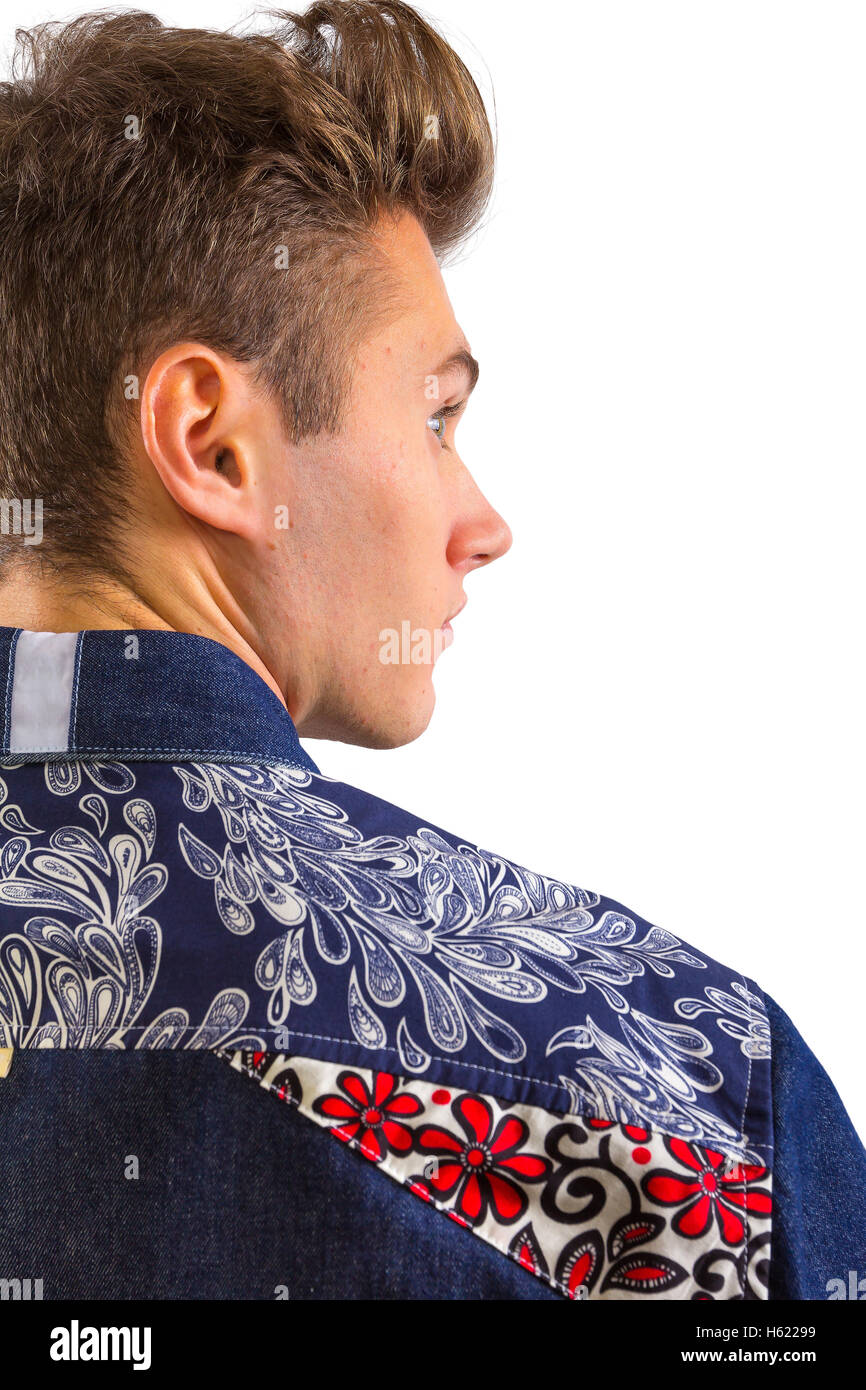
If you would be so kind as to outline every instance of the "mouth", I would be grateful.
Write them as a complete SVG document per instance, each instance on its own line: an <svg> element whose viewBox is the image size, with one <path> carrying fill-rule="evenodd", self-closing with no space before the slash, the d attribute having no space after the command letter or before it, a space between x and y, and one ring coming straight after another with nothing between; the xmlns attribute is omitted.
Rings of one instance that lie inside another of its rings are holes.
<svg viewBox="0 0 866 1390"><path fill-rule="evenodd" d="M467 601L465 596L457 609L448 617L442 625L441 630L445 638L445 646L450 646L454 639L454 634L451 625L452 619L456 618L466 605Z"/></svg>

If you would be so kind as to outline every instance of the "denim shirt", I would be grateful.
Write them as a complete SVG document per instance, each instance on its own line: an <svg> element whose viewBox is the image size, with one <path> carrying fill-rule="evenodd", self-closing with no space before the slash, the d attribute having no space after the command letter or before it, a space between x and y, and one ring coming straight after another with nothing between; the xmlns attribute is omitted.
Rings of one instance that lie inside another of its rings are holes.
<svg viewBox="0 0 866 1390"><path fill-rule="evenodd" d="M0 1178L8 1198L0 1226L0 1277L45 1279L49 1297L449 1297L697 1300L848 1297L866 1275L866 1156L832 1084L784 1013L757 983L603 894L538 874L407 811L322 774L302 747L289 713L262 679L224 646L194 635L160 631L40 633L0 628L0 678L5 700L0 796L0 1046L14 1049L0 1092Z"/></svg>

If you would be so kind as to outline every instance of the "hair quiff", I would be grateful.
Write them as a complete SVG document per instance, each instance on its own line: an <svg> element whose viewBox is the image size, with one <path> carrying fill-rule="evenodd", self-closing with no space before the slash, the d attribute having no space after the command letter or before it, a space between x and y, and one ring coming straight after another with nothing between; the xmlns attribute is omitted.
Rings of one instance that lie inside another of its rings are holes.
<svg viewBox="0 0 866 1390"><path fill-rule="evenodd" d="M130 521L122 442L138 412L125 396L124 383L172 343L189 337L256 367L256 380L276 393L289 436L295 441L337 427L351 377L353 352L377 316L389 312L389 287L371 233L380 216L407 210L417 217L441 260L479 224L491 190L495 146L482 99L468 69L442 36L411 7L397 0L320 0L303 14L271 12L268 31L242 34L171 28L146 12L99 12L18 32L11 80L0 85L0 302L4 339L0 362L0 494L44 500L44 542L36 550L0 537L7 549L53 564L122 574L117 545Z"/></svg>

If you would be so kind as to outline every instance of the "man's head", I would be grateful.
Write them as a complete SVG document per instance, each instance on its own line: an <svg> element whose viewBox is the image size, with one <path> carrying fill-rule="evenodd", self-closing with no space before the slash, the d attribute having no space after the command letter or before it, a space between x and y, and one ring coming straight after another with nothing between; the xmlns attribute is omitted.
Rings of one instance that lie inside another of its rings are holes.
<svg viewBox="0 0 866 1390"><path fill-rule="evenodd" d="M122 586L160 621L253 651L306 734L388 747L418 736L433 711L431 676L446 620L462 605L464 575L508 549L509 530L478 491L456 454L454 428L475 369L442 282L438 261L477 225L491 189L492 141L481 97L455 52L406 4L327 0L300 16L281 15L270 37L167 29L147 15L87 16L67 27L49 26L25 39L23 71L0 90L0 298L6 342L0 358L0 493L44 500L43 544L29 548L4 537L8 582L26 565L70 585Z"/></svg>

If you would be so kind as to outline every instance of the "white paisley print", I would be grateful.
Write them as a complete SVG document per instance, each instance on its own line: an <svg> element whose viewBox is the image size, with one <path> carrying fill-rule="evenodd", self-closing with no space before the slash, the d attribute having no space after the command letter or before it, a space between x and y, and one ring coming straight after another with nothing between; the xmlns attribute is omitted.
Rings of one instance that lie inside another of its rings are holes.
<svg viewBox="0 0 866 1390"><path fill-rule="evenodd" d="M122 807L128 833L113 835L105 848L100 840L109 819L104 792L116 795L132 790L136 781L131 769L116 764L45 764L46 786L63 796L80 789L83 771L96 789L82 796L78 806L91 823L56 829L43 846L38 828L30 824L19 806L9 803L7 783L0 778L0 826L9 833L0 850L0 902L8 906L38 910L27 921L21 934L6 933L0 942L0 1046L124 1048L138 1030L133 1046L145 1048L178 1045L194 1048L211 1047L236 1033L250 1005L243 991L228 988L217 993L200 1024L190 1032L190 1018L183 1008L166 1011L142 1030L135 1027L157 979L162 953L162 933L158 920L146 910L165 889L168 877L165 865L152 859L157 834L153 805L142 797L128 797ZM47 1005L51 1021L40 1022Z"/></svg>
<svg viewBox="0 0 866 1390"><path fill-rule="evenodd" d="M540 1005L554 985L576 998L596 991L619 1019L620 1036L612 1036L587 1012L584 1022L557 1029L546 1039L546 1054L568 1049L576 1053L571 1070L558 1078L578 1112L664 1127L686 1139L705 1140L757 1161L742 1134L701 1103L701 1096L719 1091L725 1079L706 1034L685 1024L658 1020L630 1004L625 990L648 972L672 980L678 965L703 970L705 961L670 933L654 926L640 933L633 918L618 912L593 913L600 896L543 877L470 845L454 846L429 827L405 836L364 836L339 805L322 797L307 771L285 767L251 779L248 771L212 765L177 771L184 783L184 802L192 811L218 807L226 836L224 845L206 844L183 824L180 830L182 850L192 871L213 881L217 910L230 931L252 931L251 903L258 900L285 930L257 958L256 980L270 995L268 1021L277 1026L314 1000L319 981L312 953L325 965L351 963L345 1010L354 1036L364 1047L381 1048L390 1040L384 1010L400 1014L394 1035L403 1071L419 1075L428 1069L431 1051L457 1053L473 1033L493 1059L519 1064L528 1055L524 1035L495 1009L495 1000ZM735 980L737 1025L719 1022L745 1055L755 1056L754 1037L769 1037L761 998ZM411 993L422 1004L425 1036L412 1037L401 1007ZM675 1006L683 1018L720 1010L718 1005L687 998ZM244 866L239 865L232 846L244 846Z"/></svg>

